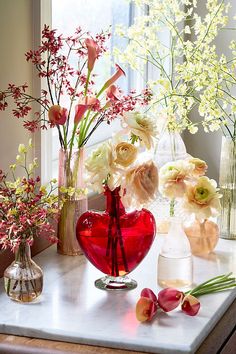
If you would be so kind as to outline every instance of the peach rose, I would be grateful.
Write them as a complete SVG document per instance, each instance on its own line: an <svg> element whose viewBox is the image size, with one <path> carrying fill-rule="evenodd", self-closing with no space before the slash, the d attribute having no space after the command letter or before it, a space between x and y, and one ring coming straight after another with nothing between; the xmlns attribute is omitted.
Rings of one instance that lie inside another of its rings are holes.
<svg viewBox="0 0 236 354"><path fill-rule="evenodd" d="M195 165L192 175L195 177L204 176L208 168L208 166L205 161L198 158L192 158L187 161Z"/></svg>
<svg viewBox="0 0 236 354"><path fill-rule="evenodd" d="M151 161L142 164L137 167L130 169L127 173L125 177L125 181L122 189L124 192L122 196L122 201L126 207L132 207L139 208L151 202L155 197L158 187L158 171L156 165Z"/></svg>
<svg viewBox="0 0 236 354"><path fill-rule="evenodd" d="M171 199L176 198L182 198L186 190L186 182L190 177L194 169L194 165L193 164L183 160L179 160L168 163L161 167L160 172L160 192L165 196Z"/></svg>
<svg viewBox="0 0 236 354"><path fill-rule="evenodd" d="M122 142L115 146L115 148L116 156L115 163L120 165L124 167L128 167L130 165L136 160L138 151L137 152L137 148L133 145L129 143L125 142Z"/></svg>

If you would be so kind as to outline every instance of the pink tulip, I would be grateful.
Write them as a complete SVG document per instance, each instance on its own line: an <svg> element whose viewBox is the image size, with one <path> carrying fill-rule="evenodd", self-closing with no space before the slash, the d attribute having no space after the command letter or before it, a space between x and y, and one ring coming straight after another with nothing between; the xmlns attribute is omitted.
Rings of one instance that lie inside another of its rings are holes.
<svg viewBox="0 0 236 354"><path fill-rule="evenodd" d="M106 92L107 98L110 99L111 102L117 101L121 99L121 93L119 89L118 89L116 85L113 85L109 86L109 87Z"/></svg>
<svg viewBox="0 0 236 354"><path fill-rule="evenodd" d="M106 82L103 87L106 88L107 88L113 84L115 82L123 75L125 76L125 72L122 70L120 66L116 64L116 66L115 64L117 70L116 71L114 75L108 80Z"/></svg>
<svg viewBox="0 0 236 354"><path fill-rule="evenodd" d="M64 125L68 117L68 113L67 109L62 107L59 105L54 105L49 108L48 113L49 122L54 125Z"/></svg>
<svg viewBox="0 0 236 354"><path fill-rule="evenodd" d="M100 107L100 101L95 97L89 97L87 96L85 97L79 101L78 105L75 106L75 112L74 123L77 124L78 124L84 115L87 110L90 109L94 108L96 106Z"/></svg>
<svg viewBox="0 0 236 354"><path fill-rule="evenodd" d="M183 300L181 307L182 311L186 314L190 316L195 316L198 312L200 308L200 303L198 299L191 295L186 295Z"/></svg>
<svg viewBox="0 0 236 354"><path fill-rule="evenodd" d="M86 39L85 40L85 44L87 48L88 52L88 62L87 66L89 71L91 72L93 70L95 62L98 57L99 52L99 48L97 44L93 39L88 38Z"/></svg>
<svg viewBox="0 0 236 354"><path fill-rule="evenodd" d="M166 312L168 312L176 308L180 304L182 299L183 299L184 293L172 288L168 288L161 290L158 294L158 303L161 308Z"/></svg>

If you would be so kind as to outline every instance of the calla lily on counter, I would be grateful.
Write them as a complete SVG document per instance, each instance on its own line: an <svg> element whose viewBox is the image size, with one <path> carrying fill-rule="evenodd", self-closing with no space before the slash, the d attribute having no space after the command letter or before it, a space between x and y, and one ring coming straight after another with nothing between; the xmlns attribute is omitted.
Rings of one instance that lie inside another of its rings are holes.
<svg viewBox="0 0 236 354"><path fill-rule="evenodd" d="M182 300L184 296L184 293L178 290L170 288L168 288L161 290L158 294L158 303L161 309L165 311L166 312L172 311L174 309L178 307Z"/></svg>
<svg viewBox="0 0 236 354"><path fill-rule="evenodd" d="M144 288L141 293L138 301L136 305L136 317L138 321L143 322L152 320L159 309L163 310L164 312L168 312L178 308L178 306L181 305L181 309L186 315L193 316L197 315L200 309L200 302L197 297L205 294L209 294L218 292L222 291L236 287L236 280L234 276L232 276L232 272L224 275L217 276L206 281L197 286L193 289L186 292L185 293L173 288L167 288L160 291L157 297L152 290L148 288Z"/></svg>
<svg viewBox="0 0 236 354"><path fill-rule="evenodd" d="M188 296L185 296L181 305L181 308L183 312L190 316L195 316L198 312L200 309L200 304L199 300L195 297L191 295L186 295Z"/></svg>
<svg viewBox="0 0 236 354"><path fill-rule="evenodd" d="M158 303L156 295L155 295L151 289L146 288L142 290L140 299L138 301L136 305L136 316L137 318L140 322L151 321L152 319L155 315L157 311L158 307Z"/></svg>

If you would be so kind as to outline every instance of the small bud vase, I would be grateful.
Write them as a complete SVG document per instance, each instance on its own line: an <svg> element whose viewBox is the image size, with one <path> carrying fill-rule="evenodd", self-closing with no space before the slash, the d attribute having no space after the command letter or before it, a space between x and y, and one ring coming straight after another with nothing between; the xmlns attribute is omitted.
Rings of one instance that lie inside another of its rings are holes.
<svg viewBox="0 0 236 354"><path fill-rule="evenodd" d="M219 228L216 223L212 221L207 219L200 221L196 218L194 221L184 227L184 230L188 238L190 243L191 249L193 255L199 255L199 256L208 254L213 251L219 239Z"/></svg>
<svg viewBox="0 0 236 354"><path fill-rule="evenodd" d="M43 286L43 273L40 267L31 259L31 255L30 248L29 244L25 242L21 242L18 248L15 253L15 259L9 267L5 270L4 275L4 282L6 294L13 300L24 303L31 302L37 298L41 294Z"/></svg>
<svg viewBox="0 0 236 354"><path fill-rule="evenodd" d="M95 281L95 286L100 289L105 290L128 290L133 289L137 286L137 282L126 276L139 265L148 252L153 242L155 235L155 220L151 212L145 209L132 211L133 212L127 213L121 201L118 187L112 191L107 188L105 192L107 203L107 207L105 212L93 211L88 211L79 218L77 225L77 237L80 245L85 255L94 266L107 275Z"/></svg>
<svg viewBox="0 0 236 354"><path fill-rule="evenodd" d="M161 287L165 287L184 288L188 287L192 284L193 270L193 266L191 250L189 242L187 237L183 229L181 219L177 217L170 217L170 227L168 233L164 238L164 240L158 259L158 283Z"/></svg>
<svg viewBox="0 0 236 354"><path fill-rule="evenodd" d="M84 155L84 151L81 147L81 149L74 151L72 155L70 156L69 150L60 150L59 157L59 176L58 180L59 192L59 196L60 200L63 204L60 215L58 226L58 238L57 251L59 254L73 256L83 254L76 238L76 224L78 219L87 209L87 198L82 191L85 187L83 177Z"/></svg>

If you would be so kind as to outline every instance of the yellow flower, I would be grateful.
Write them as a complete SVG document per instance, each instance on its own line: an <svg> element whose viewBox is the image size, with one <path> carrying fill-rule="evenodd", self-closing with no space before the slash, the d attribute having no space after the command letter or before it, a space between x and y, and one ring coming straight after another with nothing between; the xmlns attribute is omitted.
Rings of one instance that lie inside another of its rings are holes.
<svg viewBox="0 0 236 354"><path fill-rule="evenodd" d="M28 152L27 151L27 150L24 144L20 144L18 148L18 151L20 154Z"/></svg>
<svg viewBox="0 0 236 354"><path fill-rule="evenodd" d="M120 142L122 143L117 144L115 148L116 154L116 158L114 162L124 167L128 167L130 165L136 160L138 151L137 152L137 148L133 145L129 143L124 142Z"/></svg>

